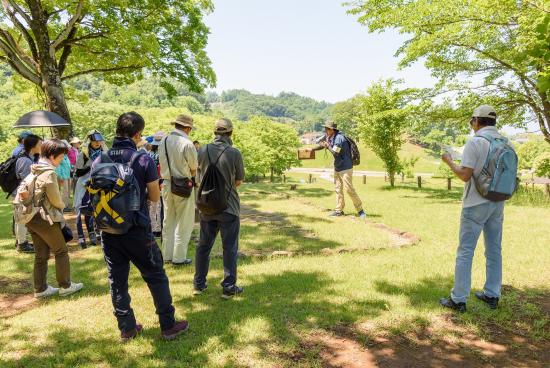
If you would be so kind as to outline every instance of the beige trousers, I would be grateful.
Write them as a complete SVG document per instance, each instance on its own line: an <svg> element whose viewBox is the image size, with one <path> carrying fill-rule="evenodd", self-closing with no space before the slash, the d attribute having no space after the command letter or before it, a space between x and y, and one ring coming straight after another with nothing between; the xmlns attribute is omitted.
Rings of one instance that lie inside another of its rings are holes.
<svg viewBox="0 0 550 368"><path fill-rule="evenodd" d="M343 211L345 206L344 193L344 189L351 198L354 206L357 212L362 211L362 202L358 196L353 186L353 169L349 169L338 172L334 172L334 179L336 195L337 202L335 210L338 211Z"/></svg>
<svg viewBox="0 0 550 368"><path fill-rule="evenodd" d="M162 194L164 206L164 217L162 233L162 248L164 260L175 262L183 262L187 257L188 245L190 241L194 225L195 209L194 193L188 198L179 197L171 193L170 182L165 179Z"/></svg>

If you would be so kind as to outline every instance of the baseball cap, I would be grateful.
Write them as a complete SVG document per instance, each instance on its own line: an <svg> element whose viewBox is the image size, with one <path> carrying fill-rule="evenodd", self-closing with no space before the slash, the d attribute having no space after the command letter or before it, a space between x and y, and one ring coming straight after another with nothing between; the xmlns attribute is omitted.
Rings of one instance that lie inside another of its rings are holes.
<svg viewBox="0 0 550 368"><path fill-rule="evenodd" d="M481 105L475 109L472 115L472 117L485 118L495 119L496 120L497 115L495 110L492 106L488 105Z"/></svg>
<svg viewBox="0 0 550 368"><path fill-rule="evenodd" d="M28 130L24 130L26 131L22 131L19 135L18 137L21 141L22 140L28 137L28 136L34 134L30 131Z"/></svg>
<svg viewBox="0 0 550 368"><path fill-rule="evenodd" d="M233 129L233 125L231 120L226 118L220 118L215 124L215 128L214 133L227 133L232 131Z"/></svg>

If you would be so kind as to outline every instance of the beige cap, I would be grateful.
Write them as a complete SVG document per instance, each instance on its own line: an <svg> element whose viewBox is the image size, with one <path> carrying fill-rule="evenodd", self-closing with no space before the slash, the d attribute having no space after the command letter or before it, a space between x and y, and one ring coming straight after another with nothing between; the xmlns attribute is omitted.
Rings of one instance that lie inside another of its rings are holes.
<svg viewBox="0 0 550 368"><path fill-rule="evenodd" d="M337 129L337 125L334 121L330 121L330 120L325 122L324 127L327 128L335 130Z"/></svg>
<svg viewBox="0 0 550 368"><path fill-rule="evenodd" d="M77 137L73 137L69 143L72 144L76 144L81 143L81 140Z"/></svg>
<svg viewBox="0 0 550 368"><path fill-rule="evenodd" d="M232 131L233 129L233 125L231 120L227 118L220 118L216 123L214 133L227 133Z"/></svg>
<svg viewBox="0 0 550 368"><path fill-rule="evenodd" d="M497 115L495 110L492 106L488 105L481 105L475 109L472 115L472 117L486 118L494 119L496 120Z"/></svg>
<svg viewBox="0 0 550 368"><path fill-rule="evenodd" d="M193 128L193 118L190 116L185 114L181 114L176 117L175 121L171 122L172 126L173 125L177 124L182 126L187 127Z"/></svg>

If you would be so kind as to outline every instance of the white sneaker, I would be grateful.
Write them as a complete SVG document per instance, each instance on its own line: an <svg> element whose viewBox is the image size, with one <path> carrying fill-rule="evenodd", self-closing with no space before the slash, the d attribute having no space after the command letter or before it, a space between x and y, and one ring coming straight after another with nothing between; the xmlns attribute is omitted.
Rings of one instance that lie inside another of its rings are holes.
<svg viewBox="0 0 550 368"><path fill-rule="evenodd" d="M59 292L59 288L55 288L50 285L48 285L46 290L42 292L38 293L35 292L34 295L35 298L44 298L52 296Z"/></svg>
<svg viewBox="0 0 550 368"><path fill-rule="evenodd" d="M83 288L83 283L75 283L71 282L71 285L67 288L60 288L59 291L59 295L62 296L66 296L70 295L79 291Z"/></svg>

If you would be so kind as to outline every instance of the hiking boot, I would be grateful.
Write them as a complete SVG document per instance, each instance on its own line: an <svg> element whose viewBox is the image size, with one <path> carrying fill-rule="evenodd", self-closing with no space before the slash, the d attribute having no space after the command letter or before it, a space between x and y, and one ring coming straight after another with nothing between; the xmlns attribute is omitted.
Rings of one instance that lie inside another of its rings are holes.
<svg viewBox="0 0 550 368"><path fill-rule="evenodd" d="M451 297L447 298L441 298L438 303L444 307L449 308L455 310L459 312L465 312L466 310L466 303L460 302L462 303L455 303L452 299Z"/></svg>
<svg viewBox="0 0 550 368"><path fill-rule="evenodd" d="M37 298L46 298L54 295L58 293L60 289L56 288L55 288L50 285L48 285L46 289L42 292L37 293L37 292L34 293L34 297Z"/></svg>
<svg viewBox="0 0 550 368"><path fill-rule="evenodd" d="M59 295L62 296L67 296L75 293L79 291L83 288L83 283L75 283L71 282L71 285L67 288L60 288L59 291Z"/></svg>
<svg viewBox="0 0 550 368"><path fill-rule="evenodd" d="M337 210L333 211L329 214L329 217L338 217L345 216L344 212L342 211L335 211Z"/></svg>
<svg viewBox="0 0 550 368"><path fill-rule="evenodd" d="M207 285L200 287L195 286L193 291L193 295L199 296L197 295L202 295L207 288Z"/></svg>
<svg viewBox="0 0 550 368"><path fill-rule="evenodd" d="M484 292L476 292L475 294L476 298L482 301L488 305L490 309L496 309L498 305L499 299L500 298L494 297L489 297L484 294Z"/></svg>
<svg viewBox="0 0 550 368"><path fill-rule="evenodd" d="M90 241L91 246L97 246L98 242L97 244L97 238L95 233L91 233L90 235L89 233Z"/></svg>
<svg viewBox="0 0 550 368"><path fill-rule="evenodd" d="M230 299L235 296L237 296L243 293L244 289L243 288L236 285L231 286L233 287L223 289L223 292L221 297L224 299Z"/></svg>
<svg viewBox="0 0 550 368"><path fill-rule="evenodd" d="M27 241L23 242L25 243L17 244L17 251L21 253L34 253L35 251L33 245Z"/></svg>
<svg viewBox="0 0 550 368"><path fill-rule="evenodd" d="M183 333L187 331L189 327L189 325L188 321L184 320L182 321L176 322L174 326L170 329L161 332L162 338L165 340L173 340Z"/></svg>
<svg viewBox="0 0 550 368"><path fill-rule="evenodd" d="M182 266L191 265L192 263L192 259L184 259L184 260L180 262L176 262L172 261L172 264L175 266Z"/></svg>
<svg viewBox="0 0 550 368"><path fill-rule="evenodd" d="M364 210L360 210L358 213L358 217L362 219L366 219L366 212L365 214Z"/></svg>
<svg viewBox="0 0 550 368"><path fill-rule="evenodd" d="M125 343L133 339L142 331L143 327L141 324L136 324L135 328L129 331L122 331L121 334L121 341Z"/></svg>

